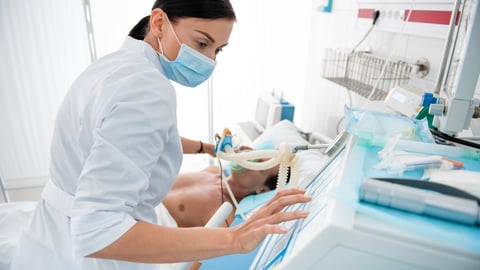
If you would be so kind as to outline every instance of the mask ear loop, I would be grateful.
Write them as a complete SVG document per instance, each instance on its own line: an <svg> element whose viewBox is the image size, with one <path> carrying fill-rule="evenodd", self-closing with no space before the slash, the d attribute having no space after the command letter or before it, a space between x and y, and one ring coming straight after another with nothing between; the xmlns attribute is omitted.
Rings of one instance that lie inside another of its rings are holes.
<svg viewBox="0 0 480 270"><path fill-rule="evenodd" d="M163 48L161 43L160 38L157 37L156 39L157 39L158 44L160 51L159 53L164 56Z"/></svg>
<svg viewBox="0 0 480 270"><path fill-rule="evenodd" d="M164 15L174 36L178 44L181 46L182 44L178 38L174 29L166 13L164 13ZM160 52L161 55L165 56L164 54L163 47L162 45L159 37L157 37L157 41L159 46Z"/></svg>
<svg viewBox="0 0 480 270"><path fill-rule="evenodd" d="M166 13L164 13L165 17L166 18L170 28L178 44L181 46L182 44L178 38L176 33Z"/></svg>

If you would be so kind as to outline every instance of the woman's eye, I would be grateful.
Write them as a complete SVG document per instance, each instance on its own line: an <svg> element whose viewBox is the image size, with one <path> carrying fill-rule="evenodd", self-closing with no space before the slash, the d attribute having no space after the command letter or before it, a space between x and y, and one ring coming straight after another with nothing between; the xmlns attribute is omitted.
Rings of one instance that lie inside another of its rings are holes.
<svg viewBox="0 0 480 270"><path fill-rule="evenodd" d="M223 49L216 49L215 52L215 54L217 54L223 51Z"/></svg>
<svg viewBox="0 0 480 270"><path fill-rule="evenodd" d="M201 48L205 48L209 45L205 42L198 42L198 46Z"/></svg>

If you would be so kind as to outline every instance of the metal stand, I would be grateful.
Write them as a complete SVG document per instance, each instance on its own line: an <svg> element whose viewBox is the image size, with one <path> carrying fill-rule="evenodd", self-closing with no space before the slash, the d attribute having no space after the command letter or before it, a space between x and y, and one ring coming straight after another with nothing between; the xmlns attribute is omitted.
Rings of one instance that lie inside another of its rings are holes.
<svg viewBox="0 0 480 270"><path fill-rule="evenodd" d="M0 190L4 199L4 200L7 204L10 200L8 195L6 191L6 185L0 173Z"/></svg>

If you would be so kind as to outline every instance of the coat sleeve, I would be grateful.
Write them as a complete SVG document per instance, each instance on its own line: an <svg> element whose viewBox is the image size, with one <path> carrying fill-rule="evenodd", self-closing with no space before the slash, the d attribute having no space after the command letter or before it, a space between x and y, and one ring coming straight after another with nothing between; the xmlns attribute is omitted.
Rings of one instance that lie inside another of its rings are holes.
<svg viewBox="0 0 480 270"><path fill-rule="evenodd" d="M95 101L97 105L104 108L97 119L93 133L93 144L83 166L73 204L71 222L71 233L74 252L78 255L85 256L102 249L112 243L127 231L137 222L132 214L141 199L142 194L148 189L153 168L163 153L165 144L168 139L168 129L176 128L175 105L175 97L171 85L163 82L166 89L162 89L161 81L155 80L149 81L144 78L140 82L134 75L112 83L102 87L101 92L112 93L107 97L97 97Z"/></svg>

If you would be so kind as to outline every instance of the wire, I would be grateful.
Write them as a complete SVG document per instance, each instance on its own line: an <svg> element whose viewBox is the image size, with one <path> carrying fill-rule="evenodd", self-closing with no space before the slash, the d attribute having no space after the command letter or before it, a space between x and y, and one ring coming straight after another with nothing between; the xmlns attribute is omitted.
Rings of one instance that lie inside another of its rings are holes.
<svg viewBox="0 0 480 270"><path fill-rule="evenodd" d="M373 86L368 97L367 96L367 100L371 100L372 97L375 92L378 85L385 75L386 69L389 62L393 54L396 50L395 46L393 47L395 48L391 50L385 61L379 76ZM404 29L410 18L413 8L413 4L416 0L412 0L410 9L409 10L406 18L403 23L400 31L399 34L403 34L404 33ZM396 45L397 45L401 43L396 43Z"/></svg>
<svg viewBox="0 0 480 270"><path fill-rule="evenodd" d="M471 147L478 149L480 149L480 144L479 144L465 140L453 137L440 131L430 128L430 131L434 136L439 137L445 140L463 145Z"/></svg>
<svg viewBox="0 0 480 270"><path fill-rule="evenodd" d="M223 170L222 165L220 161L220 159L217 159L219 164L220 174L220 181L221 197L221 204L222 206L224 202L224 198L223 183ZM229 223L227 219L224 220L228 228L229 227L230 227Z"/></svg>
<svg viewBox="0 0 480 270"><path fill-rule="evenodd" d="M459 139L474 141L480 141L480 136L472 136L468 137L456 137Z"/></svg>
<svg viewBox="0 0 480 270"><path fill-rule="evenodd" d="M351 52L353 53L357 47L362 44L364 40L368 37L370 33L373 29L380 15L380 11L378 10L377 9L374 13L372 26L369 29L363 37L353 48Z"/></svg>
<svg viewBox="0 0 480 270"><path fill-rule="evenodd" d="M351 53L355 52L355 50L368 36L374 27L374 25L372 25L363 37L357 44L357 45L354 46L351 52Z"/></svg>

